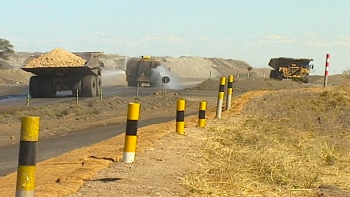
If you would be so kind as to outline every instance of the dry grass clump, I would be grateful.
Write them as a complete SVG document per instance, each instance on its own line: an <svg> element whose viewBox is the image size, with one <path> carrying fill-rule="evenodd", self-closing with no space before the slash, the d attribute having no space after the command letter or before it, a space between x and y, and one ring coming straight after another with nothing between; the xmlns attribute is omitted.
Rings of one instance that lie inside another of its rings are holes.
<svg viewBox="0 0 350 197"><path fill-rule="evenodd" d="M334 185L344 188L350 188L350 167L348 164L350 160L348 148L336 149L334 145L324 137L319 136L312 132L302 131L289 128L273 123L265 122L265 120L258 117L253 116L245 118L243 124L233 127L211 129L213 137L206 142L203 147L208 164L204 169L200 169L186 178L185 183L190 189L189 196L292 196L300 196L307 193L309 189L317 188L321 184Z"/></svg>

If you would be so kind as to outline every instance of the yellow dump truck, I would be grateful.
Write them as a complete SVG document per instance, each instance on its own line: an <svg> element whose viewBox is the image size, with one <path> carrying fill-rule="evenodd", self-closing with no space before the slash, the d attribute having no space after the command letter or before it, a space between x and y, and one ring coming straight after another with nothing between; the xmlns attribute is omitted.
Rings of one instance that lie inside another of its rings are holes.
<svg viewBox="0 0 350 197"><path fill-rule="evenodd" d="M94 97L100 95L101 83L101 70L103 65L99 60L99 58L104 52L80 52L72 53L58 48L50 52L35 56L32 56L25 60L21 69L34 74L30 79L29 86L29 92L32 98L52 97L56 96L57 91L64 91L68 90L72 91L73 96L77 96L90 97Z"/></svg>
<svg viewBox="0 0 350 197"><path fill-rule="evenodd" d="M270 73L270 78L282 80L285 79L300 80L304 82L304 83L308 83L310 70L314 67L311 63L314 59L302 58L292 58L280 57L278 58L273 58L269 61L268 65L273 68Z"/></svg>
<svg viewBox="0 0 350 197"><path fill-rule="evenodd" d="M156 71L156 67L162 66L160 62L153 59L149 56L143 56L140 58L133 58L129 59L126 65L126 79L128 86L136 86L144 84L150 84L151 87L160 87L162 84L161 77L160 73Z"/></svg>

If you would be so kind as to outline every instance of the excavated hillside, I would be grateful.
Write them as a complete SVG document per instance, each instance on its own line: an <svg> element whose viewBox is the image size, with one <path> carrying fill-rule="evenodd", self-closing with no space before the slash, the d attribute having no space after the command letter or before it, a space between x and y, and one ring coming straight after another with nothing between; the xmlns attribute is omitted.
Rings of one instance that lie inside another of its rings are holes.
<svg viewBox="0 0 350 197"><path fill-rule="evenodd" d="M160 61L163 66L171 70L173 75L180 78L195 78L202 79L213 78L221 76L234 75L238 78L246 78L248 74L247 68L251 65L246 62L239 60L216 58L192 57L184 56L177 58L165 56L167 57L154 57L156 60ZM19 52L12 55L9 60L4 61L0 61L0 73L2 77L0 79L0 84L5 85L24 84L28 84L31 74L23 71L20 68L27 58L33 55L44 55L39 53L27 53ZM105 54L100 57L100 60L105 64L105 70L114 70L124 71L128 57L115 54ZM254 68L250 76L263 77L265 72L267 77L270 70L269 68ZM15 76L23 76L23 78L12 80L15 78L4 73L3 69L12 69ZM46 57L42 56L41 61L42 63ZM60 62L61 58L57 58L56 62ZM63 62L62 64L67 64L67 62ZM124 77L121 81L125 81ZM107 71L105 73L111 74Z"/></svg>
<svg viewBox="0 0 350 197"><path fill-rule="evenodd" d="M247 77L248 73L247 69L250 65L246 62L241 60L236 60L220 58L211 58L199 57L183 56L176 58L167 56L165 57L153 57L157 60L163 65L168 68L173 72L179 77L186 78L206 78L230 75L234 75L238 77ZM129 57L111 54L107 54L100 57L104 63L107 68L113 68L118 69L125 70L125 63ZM254 68L251 74L259 77L268 76L271 69L267 67L265 68Z"/></svg>

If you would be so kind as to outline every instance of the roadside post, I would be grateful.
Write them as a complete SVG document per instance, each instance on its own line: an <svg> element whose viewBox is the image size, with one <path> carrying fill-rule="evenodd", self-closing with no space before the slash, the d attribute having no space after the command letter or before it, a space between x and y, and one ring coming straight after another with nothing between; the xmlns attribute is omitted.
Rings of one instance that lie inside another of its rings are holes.
<svg viewBox="0 0 350 197"><path fill-rule="evenodd" d="M330 58L330 54L326 54L326 59L325 70L324 83L324 87L327 87L328 81L329 68Z"/></svg>
<svg viewBox="0 0 350 197"><path fill-rule="evenodd" d="M138 82L136 90L136 99L138 99L139 95L140 84Z"/></svg>
<svg viewBox="0 0 350 197"><path fill-rule="evenodd" d="M35 178L36 166L36 162L37 142L39 137L40 119L39 117L31 116L22 117L21 126L20 141L19 154L17 176L16 193L16 197L30 197L34 196Z"/></svg>
<svg viewBox="0 0 350 197"><path fill-rule="evenodd" d="M223 106L224 92L226 80L226 77L221 77L220 79L220 83L218 97L217 104L216 117L217 119L221 119L222 108Z"/></svg>
<svg viewBox="0 0 350 197"><path fill-rule="evenodd" d="M102 102L103 94L103 90L104 89L100 88L100 102Z"/></svg>
<svg viewBox="0 0 350 197"><path fill-rule="evenodd" d="M185 134L184 129L184 116L185 108L186 104L185 99L179 99L178 101L177 99L177 104L176 121L176 132L179 134L183 135Z"/></svg>
<svg viewBox="0 0 350 197"><path fill-rule="evenodd" d="M123 162L128 163L133 163L135 159L136 146L137 140L137 136L138 122L140 114L140 103L129 103L128 106L127 117L126 130L124 147L123 158Z"/></svg>
<svg viewBox="0 0 350 197"><path fill-rule="evenodd" d="M226 110L230 110L231 108L231 103L233 91L233 88L234 76L230 75L231 76L228 76L227 94L226 103Z"/></svg>
<svg viewBox="0 0 350 197"><path fill-rule="evenodd" d="M28 93L26 99L26 104L28 108L30 104L30 93Z"/></svg>
<svg viewBox="0 0 350 197"><path fill-rule="evenodd" d="M79 100L78 102L79 98L79 91L77 87L76 92L76 105L78 105L78 104Z"/></svg>
<svg viewBox="0 0 350 197"><path fill-rule="evenodd" d="M205 115L207 107L207 102L205 101L200 101L199 106L199 112L198 123L198 127L203 128L206 126L206 115Z"/></svg>

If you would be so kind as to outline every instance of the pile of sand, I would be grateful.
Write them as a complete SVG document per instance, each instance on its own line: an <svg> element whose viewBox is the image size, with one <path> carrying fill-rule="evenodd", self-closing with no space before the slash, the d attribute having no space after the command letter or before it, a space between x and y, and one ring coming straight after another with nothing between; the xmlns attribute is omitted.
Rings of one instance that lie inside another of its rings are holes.
<svg viewBox="0 0 350 197"><path fill-rule="evenodd" d="M87 62L84 59L61 48L57 48L36 58L34 58L27 63L25 67L27 68L40 67L67 67L78 66L82 66Z"/></svg>

